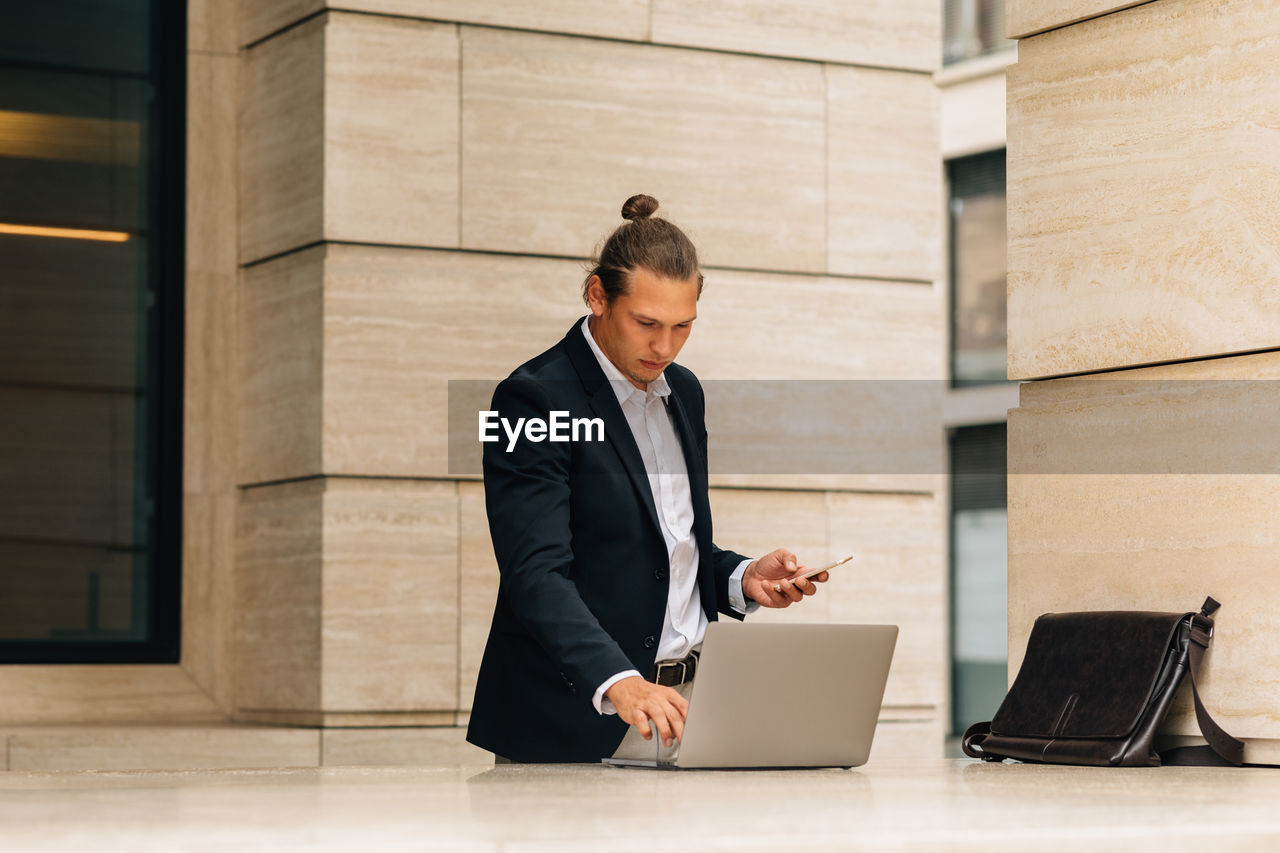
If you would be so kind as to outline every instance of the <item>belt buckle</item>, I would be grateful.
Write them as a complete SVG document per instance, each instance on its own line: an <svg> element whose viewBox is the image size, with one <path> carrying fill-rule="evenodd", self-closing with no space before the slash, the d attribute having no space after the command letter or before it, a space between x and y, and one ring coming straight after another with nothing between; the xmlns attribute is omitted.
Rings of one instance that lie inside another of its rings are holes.
<svg viewBox="0 0 1280 853"><path fill-rule="evenodd" d="M664 686L672 686L684 683L685 677L687 673L687 666L684 660L679 661L659 663L657 667L655 682ZM670 672L674 675L676 667L680 667L680 673L676 680L670 683L666 683L665 673Z"/></svg>
<svg viewBox="0 0 1280 853"><path fill-rule="evenodd" d="M692 675L691 668L695 667L698 660L698 651L693 651L682 660L659 663L655 666L654 682L666 686L672 686L686 683ZM670 684L664 684L664 673L669 671L675 673L679 666L679 674L675 681Z"/></svg>

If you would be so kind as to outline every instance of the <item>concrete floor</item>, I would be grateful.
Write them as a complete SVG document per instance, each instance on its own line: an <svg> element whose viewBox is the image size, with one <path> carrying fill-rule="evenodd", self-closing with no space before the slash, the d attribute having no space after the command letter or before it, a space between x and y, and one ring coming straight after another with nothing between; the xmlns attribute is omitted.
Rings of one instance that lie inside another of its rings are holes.
<svg viewBox="0 0 1280 853"><path fill-rule="evenodd" d="M982 764L965 760L875 761L857 770L667 772L593 766L546 766L212 770L181 772L0 772L0 850L21 851L447 850L451 851L876 850L1026 850L1119 851L1209 849L1280 850L1280 770L1177 767L1131 770Z"/></svg>

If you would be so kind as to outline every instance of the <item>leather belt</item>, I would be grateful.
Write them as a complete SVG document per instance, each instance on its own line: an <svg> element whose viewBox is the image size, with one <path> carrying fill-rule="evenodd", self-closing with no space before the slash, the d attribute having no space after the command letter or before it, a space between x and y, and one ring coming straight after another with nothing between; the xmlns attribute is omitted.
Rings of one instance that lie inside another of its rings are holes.
<svg viewBox="0 0 1280 853"><path fill-rule="evenodd" d="M675 686L692 681L696 671L699 655L699 651L695 650L681 660L661 662L656 664L649 680L657 684L667 686Z"/></svg>

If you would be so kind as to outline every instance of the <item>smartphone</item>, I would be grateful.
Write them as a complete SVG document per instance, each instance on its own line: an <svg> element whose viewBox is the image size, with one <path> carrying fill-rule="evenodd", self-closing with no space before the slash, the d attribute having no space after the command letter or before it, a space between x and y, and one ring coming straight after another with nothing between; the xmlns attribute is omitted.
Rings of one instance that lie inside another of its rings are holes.
<svg viewBox="0 0 1280 853"><path fill-rule="evenodd" d="M790 579L793 583L797 580L802 579L808 579L848 562L852 560L853 556L851 555L820 568L811 569L800 575Z"/></svg>

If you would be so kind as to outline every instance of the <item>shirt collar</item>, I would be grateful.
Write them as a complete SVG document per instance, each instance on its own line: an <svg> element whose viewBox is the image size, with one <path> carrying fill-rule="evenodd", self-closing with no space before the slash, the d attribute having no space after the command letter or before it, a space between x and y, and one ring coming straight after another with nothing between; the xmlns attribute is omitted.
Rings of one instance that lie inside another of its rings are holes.
<svg viewBox="0 0 1280 853"><path fill-rule="evenodd" d="M581 322L581 329L586 340L614 391L620 405L624 403L636 393L647 399L651 396L666 397L670 394L670 387L665 378L665 370L654 380L648 384L648 392L642 391L630 382L603 352L595 340L589 328L590 314Z"/></svg>

